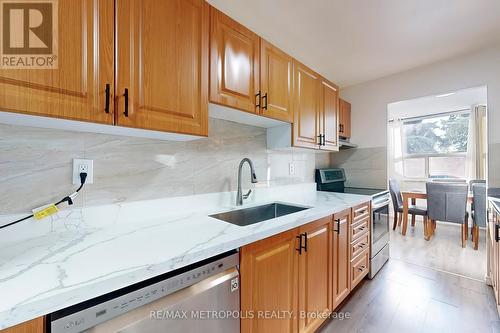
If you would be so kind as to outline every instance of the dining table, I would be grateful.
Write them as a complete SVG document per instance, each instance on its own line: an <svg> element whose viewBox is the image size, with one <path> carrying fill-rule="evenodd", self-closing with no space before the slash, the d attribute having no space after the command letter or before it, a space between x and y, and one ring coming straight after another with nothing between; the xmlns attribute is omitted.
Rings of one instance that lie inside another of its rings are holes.
<svg viewBox="0 0 500 333"><path fill-rule="evenodd" d="M403 191L401 192L403 200L403 220L401 233L404 237L406 234L408 224L408 220L409 200L411 200L411 205L415 205L417 199L422 199L427 200L427 193L423 190L409 190L407 191ZM473 193L469 192L468 197L468 202L472 202L473 198L472 194Z"/></svg>

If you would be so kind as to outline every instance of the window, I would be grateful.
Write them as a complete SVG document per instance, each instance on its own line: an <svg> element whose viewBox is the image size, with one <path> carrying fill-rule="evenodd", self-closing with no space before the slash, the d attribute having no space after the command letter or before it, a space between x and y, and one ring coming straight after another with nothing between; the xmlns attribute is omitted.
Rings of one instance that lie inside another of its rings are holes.
<svg viewBox="0 0 500 333"><path fill-rule="evenodd" d="M444 114L436 115L403 121L403 165L405 178L414 179L443 178L465 178L466 174L466 158L468 139L469 118L470 112L455 112Z"/></svg>

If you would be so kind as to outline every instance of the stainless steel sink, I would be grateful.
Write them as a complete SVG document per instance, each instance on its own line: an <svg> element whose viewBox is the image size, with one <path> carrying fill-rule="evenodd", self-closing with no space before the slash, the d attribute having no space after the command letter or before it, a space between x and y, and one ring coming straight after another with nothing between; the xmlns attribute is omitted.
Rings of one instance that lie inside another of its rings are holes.
<svg viewBox="0 0 500 333"><path fill-rule="evenodd" d="M282 216L305 210L310 208L278 203L269 204L241 209L212 215L209 216L229 223L231 223L240 226L245 226L276 218Z"/></svg>

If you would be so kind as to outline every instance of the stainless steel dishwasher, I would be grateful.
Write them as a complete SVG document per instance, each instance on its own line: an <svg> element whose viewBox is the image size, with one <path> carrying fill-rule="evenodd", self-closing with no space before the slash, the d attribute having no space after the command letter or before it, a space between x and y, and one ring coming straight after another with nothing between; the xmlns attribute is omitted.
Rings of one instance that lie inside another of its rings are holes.
<svg viewBox="0 0 500 333"><path fill-rule="evenodd" d="M49 319L50 333L104 332L109 333L116 332L139 333L176 332L203 332L232 333L240 331L239 274L237 268L239 261L239 255L235 250L203 261L194 265L145 281L50 314Z"/></svg>

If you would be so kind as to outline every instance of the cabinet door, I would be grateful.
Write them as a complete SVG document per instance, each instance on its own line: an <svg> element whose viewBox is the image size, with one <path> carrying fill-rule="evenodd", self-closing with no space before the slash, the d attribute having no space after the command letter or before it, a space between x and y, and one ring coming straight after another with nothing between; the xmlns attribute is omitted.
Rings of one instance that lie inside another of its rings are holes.
<svg viewBox="0 0 500 333"><path fill-rule="evenodd" d="M321 149L336 151L338 150L338 134L337 130L338 126L337 124L338 120L338 87L332 83L324 79L321 82L320 116L320 132L324 137L324 144Z"/></svg>
<svg viewBox="0 0 500 333"><path fill-rule="evenodd" d="M58 31L57 52L57 69L0 69L0 110L44 116L111 124L113 123L113 107L112 103L113 93L114 39L113 35L114 31L113 23L114 19L113 1L84 0L80 1L68 0L59 0L57 12ZM106 85L109 85L109 110L105 111L106 93Z"/></svg>
<svg viewBox="0 0 500 333"><path fill-rule="evenodd" d="M500 313L500 252L500 244L495 238L495 232L496 226L500 221L498 221L498 213L493 206L491 208L492 212L492 224L491 222L492 227L490 232L492 236L492 268L491 266L492 274L492 284L494 291L497 307L497 308Z"/></svg>
<svg viewBox="0 0 500 333"><path fill-rule="evenodd" d="M256 95L259 90L259 48L260 40L257 35L211 6L210 22L210 101L215 103L253 113L260 112L256 106L258 99Z"/></svg>
<svg viewBox="0 0 500 333"><path fill-rule="evenodd" d="M331 258L332 249L331 234L331 216L308 224L301 227L299 232L303 235L303 244L305 248L299 256L299 332L314 332L325 320L331 309L331 303L332 299L331 286L332 263ZM316 314L313 316L306 314Z"/></svg>
<svg viewBox="0 0 500 333"><path fill-rule="evenodd" d="M346 101L345 107L344 126L345 126L344 131L344 135L347 137L345 138L350 138L351 136L351 104L347 102Z"/></svg>
<svg viewBox="0 0 500 333"><path fill-rule="evenodd" d="M350 291L350 283L351 279L350 274L350 257L349 228L351 221L351 210L348 209L334 215L333 220L333 288L332 286L333 294L333 305L332 309L334 309L343 301Z"/></svg>
<svg viewBox="0 0 500 333"><path fill-rule="evenodd" d="M340 99L339 100L339 136L343 137L344 138L350 138L351 134L351 104L344 100Z"/></svg>
<svg viewBox="0 0 500 333"><path fill-rule="evenodd" d="M296 248L298 243L297 236L298 229L294 229L245 246L241 250L240 269L242 290L241 297L241 309L243 313L251 311L256 315L252 318L242 318L241 325L241 332L246 333L271 332L296 332L296 320L291 315L281 319L270 319L257 316L257 311L292 311L296 313L297 260Z"/></svg>
<svg viewBox="0 0 500 333"><path fill-rule="evenodd" d="M268 117L288 122L293 122L292 104L293 72L293 58L261 38L261 51L260 64L261 72L260 76L261 80L261 114Z"/></svg>
<svg viewBox="0 0 500 333"><path fill-rule="evenodd" d="M209 29L209 5L202 0L121 0L116 2L117 18L117 53L118 63L116 76L118 101L117 106L117 123L122 126L141 128L163 131L202 135L208 135L208 51Z"/></svg>
<svg viewBox="0 0 500 333"><path fill-rule="evenodd" d="M319 148L319 142L318 138L319 132L319 119L318 114L319 102L319 75L302 64L294 62L294 112L293 135L293 145L297 147L312 148Z"/></svg>
<svg viewBox="0 0 500 333"><path fill-rule="evenodd" d="M0 333L44 333L45 331L45 321L44 317L38 317L38 318L28 321L4 330L0 330Z"/></svg>

